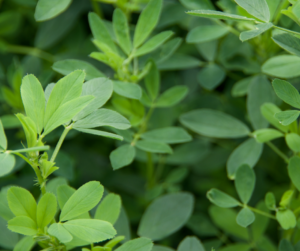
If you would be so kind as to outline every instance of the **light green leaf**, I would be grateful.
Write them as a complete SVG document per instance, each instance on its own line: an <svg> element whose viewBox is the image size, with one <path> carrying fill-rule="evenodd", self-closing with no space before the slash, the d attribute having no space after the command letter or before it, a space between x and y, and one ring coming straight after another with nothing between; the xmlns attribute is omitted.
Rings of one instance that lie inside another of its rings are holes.
<svg viewBox="0 0 300 251"><path fill-rule="evenodd" d="M112 225L108 222L94 219L79 219L77 220L71 220L63 224L63 227L69 232L73 235L82 240L86 241L90 243L99 242L106 240L111 239L116 235L116 232Z"/></svg>
<svg viewBox="0 0 300 251"><path fill-rule="evenodd" d="M280 202L279 203L280 207L285 208L287 208L291 202L291 200L294 194L294 188L293 190L289 190L285 191L281 198Z"/></svg>
<svg viewBox="0 0 300 251"><path fill-rule="evenodd" d="M156 107L170 107L175 105L184 99L188 93L188 87L184 86L174 86L167 90L163 93L160 95L155 104Z"/></svg>
<svg viewBox="0 0 300 251"><path fill-rule="evenodd" d="M237 170L235 176L235 184L236 190L241 200L244 204L248 203L251 197L255 187L256 177L254 171L247 165L241 165Z"/></svg>
<svg viewBox="0 0 300 251"><path fill-rule="evenodd" d="M256 164L260 157L262 153L263 148L263 144L259 143L257 143L255 139L248 139L236 148L232 153L229 158L227 162L227 172L228 176L230 179L234 179L237 171L239 167L245 164L253 168Z"/></svg>
<svg viewBox="0 0 300 251"><path fill-rule="evenodd" d="M119 243L124 240L125 240L125 236L118 236L109 241L103 246L106 248L113 248Z"/></svg>
<svg viewBox="0 0 300 251"><path fill-rule="evenodd" d="M192 140L192 138L183 128L179 127L167 127L165 128L157 129L146 132L141 135L141 138L146 140L158 142L161 142L169 144L181 143L188 142Z"/></svg>
<svg viewBox="0 0 300 251"><path fill-rule="evenodd" d="M149 53L155 50L156 49L168 40L174 33L171 31L164 31L156 35L151 38L144 44L139 48L136 51L133 55L136 57L138 57Z"/></svg>
<svg viewBox="0 0 300 251"><path fill-rule="evenodd" d="M288 146L291 150L297 153L300 152L300 136L298 134L294 133L288 133L290 134L286 134L285 139Z"/></svg>
<svg viewBox="0 0 300 251"><path fill-rule="evenodd" d="M219 65L212 63L207 66L201 69L197 76L197 79L200 85L204 88L208 90L212 90L214 89L222 83L226 76L226 73L223 68L222 69Z"/></svg>
<svg viewBox="0 0 300 251"><path fill-rule="evenodd" d="M290 125L292 123L299 117L300 113L300 111L296 110L288 110L286 111L280 112L275 114L275 117L279 122L281 124L284 126Z"/></svg>
<svg viewBox="0 0 300 251"><path fill-rule="evenodd" d="M55 216L57 208L57 202L56 198L53 194L49 193L47 193L43 195L39 202L37 206L37 217L36 215L37 223L38 227L42 229L48 225Z"/></svg>
<svg viewBox="0 0 300 251"><path fill-rule="evenodd" d="M206 18L213 18L225 20L244 21L255 21L255 19L233 14L228 13L219 11L209 10L195 10L191 11L187 11L186 13L190 15Z"/></svg>
<svg viewBox="0 0 300 251"><path fill-rule="evenodd" d="M26 236L28 237L23 237L16 245L13 250L14 251L28 251L32 250L32 249L34 246L36 242L35 241L32 236Z"/></svg>
<svg viewBox="0 0 300 251"><path fill-rule="evenodd" d="M107 78L98 78L91 80L83 84L81 97L82 96L92 95L96 98L91 102L72 119L75 121L80 120L99 108L101 108L110 98L113 92L113 82Z"/></svg>
<svg viewBox="0 0 300 251"><path fill-rule="evenodd" d="M160 142L155 142L147 140L139 140L136 144L135 146L140 149L147 152L160 153L165 153L172 154L173 152L172 148L167 144Z"/></svg>
<svg viewBox="0 0 300 251"><path fill-rule="evenodd" d="M188 32L190 33L187 34L186 41L188 43L199 43L208 42L213 40L218 39L226 35L229 31L229 30L226 26L216 25L203 25L194 28Z"/></svg>
<svg viewBox="0 0 300 251"><path fill-rule="evenodd" d="M58 186L56 190L57 190L57 198L60 209L62 209L70 197L74 194L76 190L75 189L71 187L66 184Z"/></svg>
<svg viewBox="0 0 300 251"><path fill-rule="evenodd" d="M235 83L232 88L231 93L233 97L240 97L244 96L248 93L249 87L252 81L253 77L247 77L249 78L244 78Z"/></svg>
<svg viewBox="0 0 300 251"><path fill-rule="evenodd" d="M296 226L296 218L293 212L289 209L284 209L286 210L278 210L276 213L276 218L283 229L286 230L293 228Z"/></svg>
<svg viewBox="0 0 300 251"><path fill-rule="evenodd" d="M37 207L36 202L34 198L30 192L23 188L19 187L11 187L8 191L7 196L9 207L15 216L25 216L29 217L34 221L36 221L36 213Z"/></svg>
<svg viewBox="0 0 300 251"><path fill-rule="evenodd" d="M103 194L104 189L100 182L94 181L92 181L87 183L82 186L71 196L62 209L60 217L60 221L64 221L72 219L90 210L96 206L99 202L100 201Z"/></svg>
<svg viewBox="0 0 300 251"><path fill-rule="evenodd" d="M162 0L150 0L145 8L140 15L137 23L134 35L134 47L137 48L146 40L155 27L158 22L160 15L162 7Z"/></svg>
<svg viewBox="0 0 300 251"><path fill-rule="evenodd" d="M64 228L63 224L59 223L53 223L48 229L48 233L53 236L57 238L60 242L64 243L68 243L68 242L72 241L73 238L71 234Z"/></svg>
<svg viewBox="0 0 300 251"><path fill-rule="evenodd" d="M17 119L18 118L22 125L23 129L24 130L27 143L27 147L34 147L37 143L37 132L36 125L32 119L31 118L19 113L20 114L16 114Z"/></svg>
<svg viewBox="0 0 300 251"><path fill-rule="evenodd" d="M108 126L123 130L125 130L131 127L130 122L124 117L118 113L114 111L102 108L102 109L97 110L81 120L75 122L73 127L76 128L81 128L86 129L98 127L103 126Z"/></svg>
<svg viewBox="0 0 300 251"><path fill-rule="evenodd" d="M54 71L61 73L63 75L67 75L71 73L76 70L83 70L86 74L85 78L87 81L96 78L105 77L105 75L90 63L81 60L73 59L65 59L67 60L63 60L55 62L52 67Z"/></svg>
<svg viewBox="0 0 300 251"><path fill-rule="evenodd" d="M268 209L272 210L276 210L276 200L275 196L272 192L268 192L265 197L265 205L266 205Z"/></svg>
<svg viewBox="0 0 300 251"><path fill-rule="evenodd" d="M297 37L291 34L287 33L279 33L281 34L277 34L272 37L273 41L277 44L282 48L290 53L300 57L300 39Z"/></svg>
<svg viewBox="0 0 300 251"><path fill-rule="evenodd" d="M220 138L235 138L247 136L250 132L247 126L235 118L222 112L209 109L199 109L183 114L180 118L180 122L185 126L193 131L206 136Z"/></svg>
<svg viewBox="0 0 300 251"><path fill-rule="evenodd" d="M123 141L123 137L116 134L111 133L103 131L102 131L91 129L73 128L76 130L80 132L81 132L94 135L101 136L114 139Z"/></svg>
<svg viewBox="0 0 300 251"><path fill-rule="evenodd" d="M95 216L94 218L97 219L109 222L113 225L117 220L119 216L122 202L121 201L121 197L118 195L110 193L102 200L96 211Z"/></svg>
<svg viewBox="0 0 300 251"><path fill-rule="evenodd" d="M112 151L109 157L110 157L111 164L114 170L116 170L128 165L130 165L133 161L135 157L136 152L134 147L129 144L125 144L117 148L116 150Z"/></svg>
<svg viewBox="0 0 300 251"><path fill-rule="evenodd" d="M244 42L248 40L252 39L260 35L273 27L273 24L271 23L264 23L256 25L254 30L249 31L245 31L240 34L240 39L243 43Z"/></svg>
<svg viewBox="0 0 300 251"><path fill-rule="evenodd" d="M153 246L153 244L151 240L147 238L141 237L142 238L138 238L128 241L124 244L115 250L116 251L151 251Z"/></svg>
<svg viewBox="0 0 300 251"><path fill-rule="evenodd" d="M30 218L26 216L18 216L8 221L8 229L14 232L16 232L25 235L29 235L29 236L37 234L37 227L35 221Z"/></svg>
<svg viewBox="0 0 300 251"><path fill-rule="evenodd" d="M261 20L265 22L269 22L270 20L270 11L267 3L266 0L235 0L236 3L244 9L250 14Z"/></svg>
<svg viewBox="0 0 300 251"><path fill-rule="evenodd" d="M284 137L284 134L281 132L275 129L271 129L267 128L268 129L262 129L254 131L252 134L256 140L257 142L262 143L267 142L280 137Z"/></svg>
<svg viewBox="0 0 300 251"><path fill-rule="evenodd" d="M72 0L39 0L36 7L34 16L36 21L45 21L53 18L65 11L69 6L71 4Z"/></svg>
<svg viewBox="0 0 300 251"><path fill-rule="evenodd" d="M290 105L300 109L300 96L298 91L293 85L286 81L278 79L275 79L272 84L276 94L277 94L278 97L288 104L290 104Z"/></svg>
<svg viewBox="0 0 300 251"><path fill-rule="evenodd" d="M274 126L278 129L284 132L288 132L289 128L288 127L283 125L280 123L279 123L278 119L275 118L275 114L281 112L281 110L275 105L271 103L266 103L262 105L260 111L261 109L261 112L264 117L270 124Z"/></svg>
<svg viewBox="0 0 300 251"><path fill-rule="evenodd" d="M197 237L191 236L193 237L187 237L182 240L184 241L181 241L178 247L177 251L205 251L205 249L203 245L199 240Z"/></svg>
<svg viewBox="0 0 300 251"><path fill-rule="evenodd" d="M298 70L300 66L300 59L298 56L290 55L281 55L270 58L262 65L262 72L269 75L276 77L283 78L291 78L295 77L300 76L300 72Z"/></svg>
<svg viewBox="0 0 300 251"><path fill-rule="evenodd" d="M7 148L7 140L3 125L1 119L0 121L0 149L2 150L6 150Z"/></svg>
<svg viewBox="0 0 300 251"><path fill-rule="evenodd" d="M145 85L148 93L152 101L156 99L159 93L160 85L160 74L156 65L153 61L152 64L148 74L146 75L145 80Z"/></svg>
<svg viewBox="0 0 300 251"><path fill-rule="evenodd" d="M238 214L236 220L239 225L245 228L246 228L253 223L255 219L255 215L254 214L249 208L246 207L242 209L241 210Z"/></svg>
<svg viewBox="0 0 300 251"><path fill-rule="evenodd" d="M270 20L273 20L274 19L274 15L275 15L278 9L280 4L281 4L281 0L266 0L267 3L270 11L270 16L271 16Z"/></svg>
<svg viewBox="0 0 300 251"><path fill-rule="evenodd" d="M117 81L113 81L113 91L120 95L128 98L140 100L142 96L142 90L138 84L126 82Z"/></svg>
<svg viewBox="0 0 300 251"><path fill-rule="evenodd" d="M290 178L292 182L299 191L300 191L300 175L299 177L300 169L300 157L296 156L295 156L291 158L288 165L288 173Z"/></svg>
<svg viewBox="0 0 300 251"><path fill-rule="evenodd" d="M16 162L15 157L7 152L3 153L0 153L0 177L4 176L12 171L14 167Z"/></svg>
<svg viewBox="0 0 300 251"><path fill-rule="evenodd" d="M214 204L220 207L225 208L230 208L235 207L240 205L240 202L238 201L234 198L221 191L217 189L213 188L207 192L207 198Z"/></svg>
<svg viewBox="0 0 300 251"><path fill-rule="evenodd" d="M21 92L22 99L26 113L27 116L32 119L36 126L36 131L39 135L40 134L44 126L45 103L45 98L43 89L41 84L37 78L33 75L32 74L25 76L22 81Z"/></svg>
<svg viewBox="0 0 300 251"><path fill-rule="evenodd" d="M179 192L181 193L174 193L163 196L153 201L147 209L142 218L138 230L138 234L141 236L150 238L154 241L162 239L173 233L182 227L187 221L191 215L193 209L194 203L194 199L191 194L187 193Z"/></svg>

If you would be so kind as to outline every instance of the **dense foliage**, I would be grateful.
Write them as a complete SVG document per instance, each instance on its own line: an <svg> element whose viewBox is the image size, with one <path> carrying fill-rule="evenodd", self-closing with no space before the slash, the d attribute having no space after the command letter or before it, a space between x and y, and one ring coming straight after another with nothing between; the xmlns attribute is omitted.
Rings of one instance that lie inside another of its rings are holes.
<svg viewBox="0 0 300 251"><path fill-rule="evenodd" d="M300 251L300 127L298 123L300 104L300 0L70 0L0 0L0 246L0 250L28 251L32 250L57 251L73 250L96 251Z"/></svg>

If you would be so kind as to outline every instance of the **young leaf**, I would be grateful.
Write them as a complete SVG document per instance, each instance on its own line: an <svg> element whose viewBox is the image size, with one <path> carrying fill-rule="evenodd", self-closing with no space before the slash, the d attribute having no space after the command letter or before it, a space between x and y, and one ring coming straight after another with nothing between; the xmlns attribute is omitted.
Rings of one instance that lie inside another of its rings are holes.
<svg viewBox="0 0 300 251"><path fill-rule="evenodd" d="M276 200L274 194L272 192L268 192L265 197L265 205L266 205L268 209L272 210L276 210Z"/></svg>
<svg viewBox="0 0 300 251"><path fill-rule="evenodd" d="M0 149L2 150L6 150L7 148L7 140L3 125L1 119L0 121Z"/></svg>
<svg viewBox="0 0 300 251"><path fill-rule="evenodd" d="M0 153L0 177L4 176L12 171L14 167L16 162L15 157L7 152L3 153Z"/></svg>
<svg viewBox="0 0 300 251"><path fill-rule="evenodd" d="M153 201L147 209L142 218L138 230L138 234L141 236L150 238L154 241L162 239L173 233L182 227L187 221L191 215L193 209L194 203L194 199L192 195L188 193L174 193L163 196Z"/></svg>
<svg viewBox="0 0 300 251"><path fill-rule="evenodd" d="M31 251L36 243L33 237L29 236L25 237L23 237L16 245L13 250L14 251Z"/></svg>
<svg viewBox="0 0 300 251"><path fill-rule="evenodd" d="M164 128L152 130L142 134L140 138L151 141L161 142L169 144L173 144L180 143L188 142L192 140L192 138L183 128L179 127L168 127Z"/></svg>
<svg viewBox="0 0 300 251"><path fill-rule="evenodd" d="M235 138L247 136L250 132L247 126L235 118L222 112L209 109L198 109L200 110L196 110L183 114L180 118L180 122L185 126L191 130L203 135L211 137L222 138ZM222 123L218 122L222 121Z"/></svg>
<svg viewBox="0 0 300 251"><path fill-rule="evenodd" d="M281 110L275 105L271 103L266 103L262 105L260 109L262 114L267 121L272 125L276 127L278 129L286 133L289 129L288 127L283 125L280 123L279 123L278 119L275 118L275 114L281 112Z"/></svg>
<svg viewBox="0 0 300 251"><path fill-rule="evenodd" d="M37 217L37 223L38 227L42 229L48 225L54 217L56 213L57 207L57 202L56 198L53 194L49 193L47 193L43 195L39 202L37 206L37 214L36 219Z"/></svg>
<svg viewBox="0 0 300 251"><path fill-rule="evenodd" d="M240 34L240 39L243 43L244 42L248 40L252 39L260 35L273 27L273 24L271 23L264 23L256 25L254 30L249 31L245 31Z"/></svg>
<svg viewBox="0 0 300 251"><path fill-rule="evenodd" d="M36 222L30 218L26 216L18 216L8 221L8 229L14 232L16 232L25 235L29 235L29 236L37 234L37 229Z"/></svg>
<svg viewBox="0 0 300 251"><path fill-rule="evenodd" d="M285 139L288 146L291 150L297 153L300 152L300 136L298 134L294 133L288 133L290 134L286 134Z"/></svg>
<svg viewBox="0 0 300 251"><path fill-rule="evenodd" d="M279 122L281 124L284 126L288 126L289 125L295 121L296 121L300 114L300 111L296 110L288 110L286 111L280 112L275 114L275 116L274 116Z"/></svg>
<svg viewBox="0 0 300 251"><path fill-rule="evenodd" d="M30 192L23 188L17 187L11 187L8 191L7 196L9 207L16 217L17 216L26 216L30 218L34 221L36 221L36 213L37 207L36 202L34 198Z"/></svg>
<svg viewBox="0 0 300 251"><path fill-rule="evenodd" d="M187 11L186 13L190 15L206 18L213 18L225 20L242 21L255 21L255 19L233 14L228 13L219 11L209 10L195 10L191 11Z"/></svg>
<svg viewBox="0 0 300 251"><path fill-rule="evenodd" d="M290 203L292 198L294 194L294 190L287 190L283 195L279 203L280 207L285 208L287 208Z"/></svg>
<svg viewBox="0 0 300 251"><path fill-rule="evenodd" d="M207 192L207 197L211 202L220 207L225 208L230 208L235 207L240 205L240 202L238 201L234 198L221 191L217 189L213 188Z"/></svg>
<svg viewBox="0 0 300 251"><path fill-rule="evenodd" d="M109 222L113 225L117 220L119 216L122 202L121 201L121 197L118 195L114 194L110 193L112 194L108 194L101 202L96 211L95 216L94 218L97 219Z"/></svg>
<svg viewBox="0 0 300 251"><path fill-rule="evenodd" d="M160 153L165 153L172 154L173 152L171 147L167 144L160 142L155 142L147 140L140 140L136 143L136 147L142 150L147 152Z"/></svg>
<svg viewBox="0 0 300 251"><path fill-rule="evenodd" d="M82 186L71 196L62 209L60 217L60 221L64 221L73 219L78 216L90 210L96 206L101 199L101 198L103 194L103 187L100 183L96 181L92 181L87 183Z"/></svg>
<svg viewBox="0 0 300 251"><path fill-rule="evenodd" d="M253 223L255 219L255 215L254 214L249 208L245 207L238 213L236 220L239 225L245 228L246 228Z"/></svg>
<svg viewBox="0 0 300 251"><path fill-rule="evenodd" d="M204 25L196 27L189 31L186 38L186 42L189 43L194 44L198 43L209 42L220 38L224 36L229 32L228 28L220 25L215 24L213 25Z"/></svg>
<svg viewBox="0 0 300 251"><path fill-rule="evenodd" d="M76 130L80 132L81 132L94 135L101 136L114 139L123 141L123 137L119 136L119 135L103 131L96 130L90 129L74 128Z"/></svg>
<svg viewBox="0 0 300 251"><path fill-rule="evenodd" d="M113 248L119 243L125 239L125 236L118 236L113 239L107 242L104 246L106 248L111 248L111 249Z"/></svg>
<svg viewBox="0 0 300 251"><path fill-rule="evenodd" d="M254 171L247 165L243 165L236 170L235 181L235 186L238 194L241 200L244 204L248 203L252 195L255 185L256 177Z"/></svg>
<svg viewBox="0 0 300 251"><path fill-rule="evenodd" d="M153 102L156 99L159 93L160 85L160 74L155 63L153 62L152 62L150 70L148 74L146 75L145 79L145 83L147 91L149 95Z"/></svg>
<svg viewBox="0 0 300 251"><path fill-rule="evenodd" d="M170 107L175 105L184 99L188 93L188 87L184 86L174 86L167 90L163 93L160 95L155 104L156 107Z"/></svg>
<svg viewBox="0 0 300 251"><path fill-rule="evenodd" d="M21 90L22 99L26 113L27 116L32 119L36 126L36 131L39 135L40 134L43 128L44 124L45 102L45 98L43 89L41 84L37 78L33 75L31 74L26 76L25 76L22 81Z"/></svg>
<svg viewBox="0 0 300 251"><path fill-rule="evenodd" d="M99 242L106 240L111 239L116 235L116 232L112 225L108 222L94 219L79 219L77 220L70 220L63 224L63 227L69 232L73 235L82 240L86 241L90 243Z"/></svg>
<svg viewBox="0 0 300 251"><path fill-rule="evenodd" d="M299 191L300 191L300 175L299 177L300 169L300 157L296 156L295 156L291 158L288 165L288 173L290 178L292 182Z"/></svg>
<svg viewBox="0 0 300 251"><path fill-rule="evenodd" d="M81 60L71 59L67 59L65 60L61 60L54 63L52 67L53 70L62 74L63 75L67 75L78 69L83 70L86 74L85 78L87 81L96 78L105 77L105 75L90 63Z"/></svg>
<svg viewBox="0 0 300 251"><path fill-rule="evenodd" d="M158 22L160 15L162 7L162 0L150 0L147 5L145 9L144 9L139 17L136 27L134 35L134 47L137 48L146 40L155 27Z"/></svg>
<svg viewBox="0 0 300 251"><path fill-rule="evenodd" d="M300 57L300 39L297 37L291 34L287 33L279 33L281 34L277 34L272 37L273 41L277 44L282 48L287 51L299 57Z"/></svg>
<svg viewBox="0 0 300 251"><path fill-rule="evenodd" d="M252 134L256 140L257 142L262 143L267 142L280 137L284 137L284 135L283 133L279 131L274 129L269 129L269 128L267 129L262 129L254 131Z"/></svg>
<svg viewBox="0 0 300 251"><path fill-rule="evenodd" d="M113 88L114 92L120 95L128 98L140 100L142 96L142 90L139 85L133 83L117 81L114 81L113 84Z"/></svg>
<svg viewBox="0 0 300 251"><path fill-rule="evenodd" d="M153 246L153 244L151 240L147 238L141 237L142 238L138 238L128 241L121 246L116 249L115 251L151 251Z"/></svg>
<svg viewBox="0 0 300 251"><path fill-rule="evenodd" d="M48 232L49 234L57 238L60 242L64 243L68 243L68 242L72 241L73 238L71 234L64 228L63 224L59 223L54 223L49 227Z"/></svg>
<svg viewBox="0 0 300 251"><path fill-rule="evenodd" d="M269 22L270 20L270 11L267 3L266 0L235 0L236 3L244 9L250 14L261 20L265 22Z"/></svg>
<svg viewBox="0 0 300 251"><path fill-rule="evenodd" d="M208 90L212 90L214 89L222 83L226 76L226 72L218 65L213 63L201 69L197 76L197 79L200 85L204 88Z"/></svg>
<svg viewBox="0 0 300 251"><path fill-rule="evenodd" d="M177 251L188 251L186 250L193 251L205 251L205 249L203 245L199 240L197 237L191 236L193 237L187 237L182 240L179 245Z"/></svg>
<svg viewBox="0 0 300 251"><path fill-rule="evenodd" d="M133 161L135 157L136 152L134 147L129 144L125 144L117 148L116 150L112 151L109 157L110 157L111 164L114 170L116 170L128 165L130 165Z"/></svg>
<svg viewBox="0 0 300 251"><path fill-rule="evenodd" d="M36 21L45 21L53 18L65 11L69 6L72 2L72 0L39 0L36 7L34 16Z"/></svg>
<svg viewBox="0 0 300 251"><path fill-rule="evenodd" d="M272 84L276 94L278 97L288 104L292 106L300 109L300 96L298 91L293 85L286 81L278 79L275 79Z"/></svg>
<svg viewBox="0 0 300 251"><path fill-rule="evenodd" d="M296 218L293 212L289 209L284 209L286 210L278 210L276 213L276 218L283 229L286 230L293 228L296 226Z"/></svg>
<svg viewBox="0 0 300 251"><path fill-rule="evenodd" d="M20 114L16 114L17 119L18 118L22 125L26 137L27 145L29 148L34 147L37 143L37 132L36 125L33 120L29 117L23 116L25 115L18 113Z"/></svg>

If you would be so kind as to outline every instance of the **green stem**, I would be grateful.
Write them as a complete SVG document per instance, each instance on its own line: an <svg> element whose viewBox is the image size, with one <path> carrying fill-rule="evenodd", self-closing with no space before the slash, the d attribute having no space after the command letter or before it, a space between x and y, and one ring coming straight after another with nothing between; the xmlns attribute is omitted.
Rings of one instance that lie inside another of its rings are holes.
<svg viewBox="0 0 300 251"><path fill-rule="evenodd" d="M215 19L214 20L216 23L225 27L228 28L228 29L230 32L238 37L240 36L240 32L231 26L219 20Z"/></svg>
<svg viewBox="0 0 300 251"><path fill-rule="evenodd" d="M300 36L300 33L298 32L283 28L278 26L274 26L274 28L284 31L290 33L294 34L298 36Z"/></svg>
<svg viewBox="0 0 300 251"><path fill-rule="evenodd" d="M68 133L72 128L72 125L66 127L65 128L59 140L51 157L50 162L54 162L60 149L65 138Z"/></svg>
<svg viewBox="0 0 300 251"><path fill-rule="evenodd" d="M275 216L260 210L249 206L247 204L247 208L248 208L252 211L256 213L267 217L272 219L277 220Z"/></svg>
<svg viewBox="0 0 300 251"><path fill-rule="evenodd" d="M272 143L270 142L266 142L267 145L276 153L287 163L289 163L289 158L280 150Z"/></svg>
<svg viewBox="0 0 300 251"><path fill-rule="evenodd" d="M101 18L103 18L103 14L98 2L94 1L96 0L91 0L91 2L94 12Z"/></svg>

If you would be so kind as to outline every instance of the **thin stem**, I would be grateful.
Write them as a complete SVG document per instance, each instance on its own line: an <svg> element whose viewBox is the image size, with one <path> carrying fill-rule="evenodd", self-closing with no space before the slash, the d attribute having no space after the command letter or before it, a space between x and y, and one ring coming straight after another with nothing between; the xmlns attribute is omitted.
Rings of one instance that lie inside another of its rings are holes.
<svg viewBox="0 0 300 251"><path fill-rule="evenodd" d="M252 211L256 213L267 217L272 219L277 220L275 216L260 210L249 206L247 204L247 208L248 208Z"/></svg>
<svg viewBox="0 0 300 251"><path fill-rule="evenodd" d="M300 36L300 33L298 32L283 28L278 26L274 26L274 28L284 31L290 33L294 34L298 36Z"/></svg>
<svg viewBox="0 0 300 251"><path fill-rule="evenodd" d="M60 149L65 138L68 133L72 128L71 124L70 126L65 127L65 128L57 144L50 160L50 162L54 162Z"/></svg>
<svg viewBox="0 0 300 251"><path fill-rule="evenodd" d="M23 155L23 154L16 152L9 152L16 155L20 157L24 160L31 166L33 164L29 161L30 160Z"/></svg>
<svg viewBox="0 0 300 251"><path fill-rule="evenodd" d="M214 20L215 22L229 29L230 32L235 35L239 37L240 36L240 32L231 26L219 20L215 19Z"/></svg>
<svg viewBox="0 0 300 251"><path fill-rule="evenodd" d="M101 19L103 16L103 14L98 2L94 1L96 0L91 0L91 3L94 11Z"/></svg>
<svg viewBox="0 0 300 251"><path fill-rule="evenodd" d="M289 163L289 158L280 150L272 143L270 142L266 142L267 145L276 153L287 163Z"/></svg>

